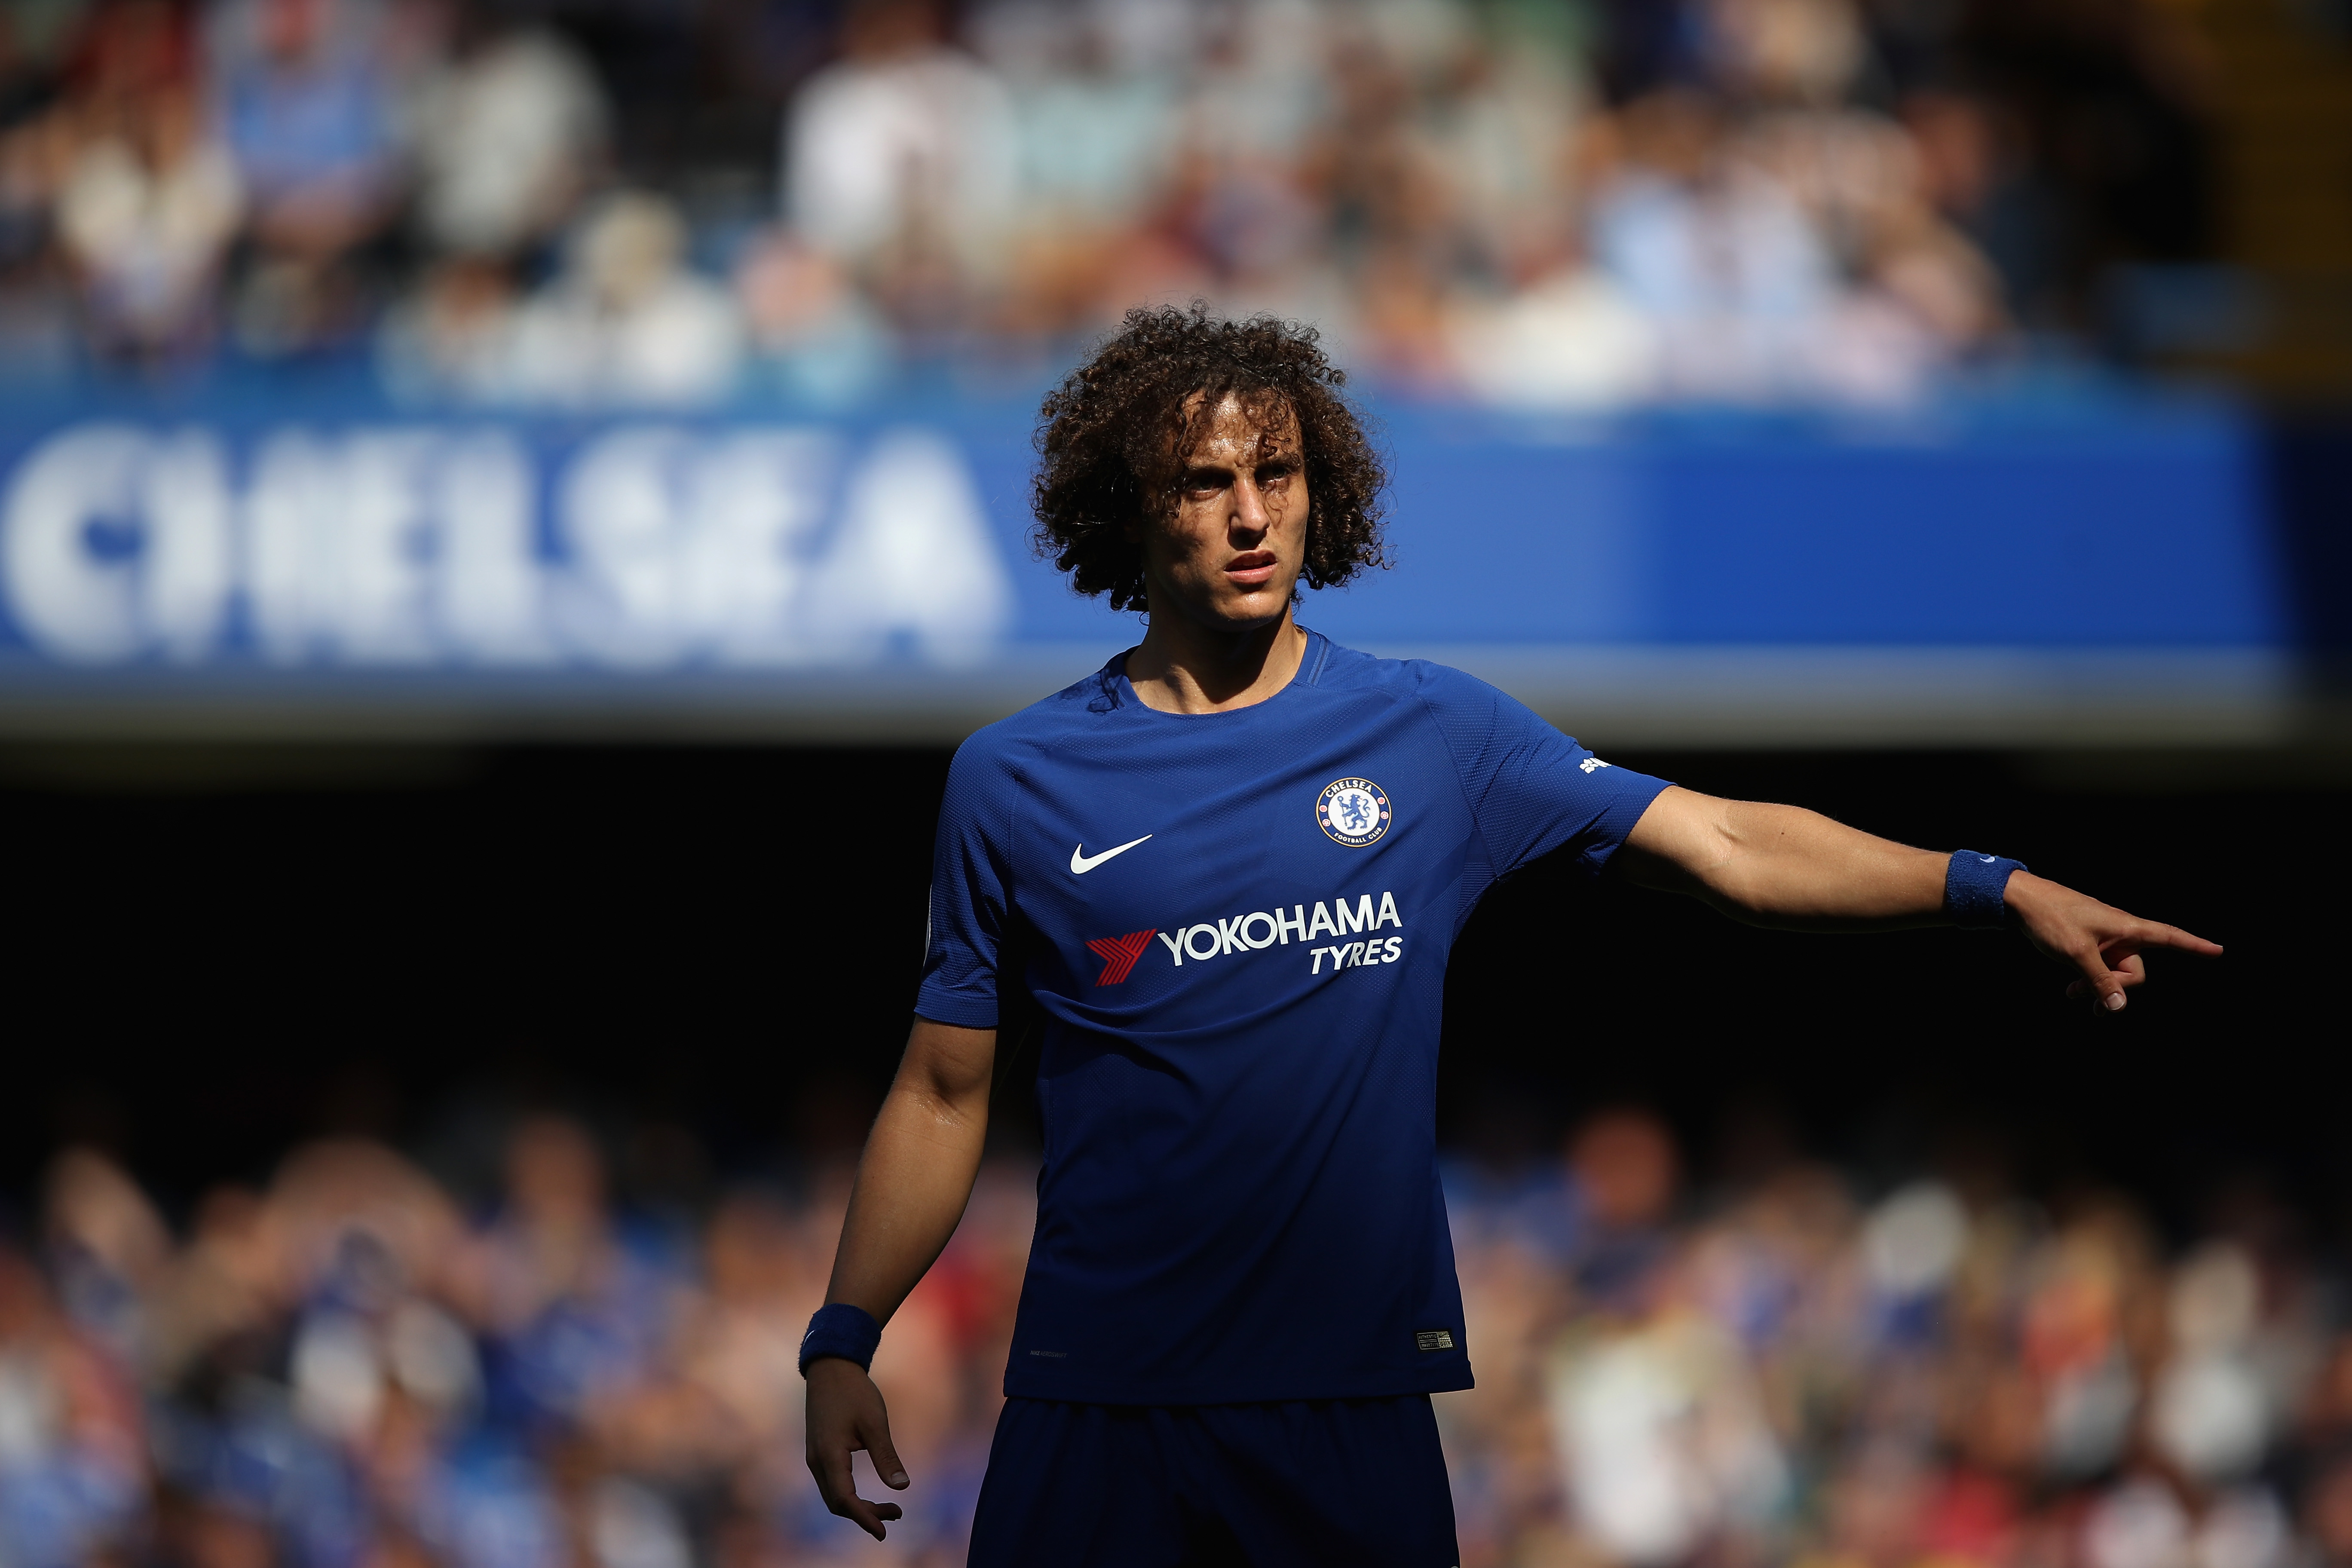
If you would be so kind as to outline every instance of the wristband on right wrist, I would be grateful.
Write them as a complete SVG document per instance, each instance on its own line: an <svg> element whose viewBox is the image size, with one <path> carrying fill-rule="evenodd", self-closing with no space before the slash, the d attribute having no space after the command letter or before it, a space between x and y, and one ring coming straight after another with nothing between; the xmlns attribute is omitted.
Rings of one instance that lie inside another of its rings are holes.
<svg viewBox="0 0 2352 1568"><path fill-rule="evenodd" d="M799 1370L805 1378L812 1361L829 1356L849 1361L868 1371L881 1334L881 1325L866 1310L851 1304L836 1302L822 1306L813 1317L799 1349Z"/></svg>
<svg viewBox="0 0 2352 1568"><path fill-rule="evenodd" d="M2004 893L2011 873L2028 868L2015 859L1963 849L1953 852L1948 864L1943 910L1955 923L1964 929L1999 929L2010 923Z"/></svg>

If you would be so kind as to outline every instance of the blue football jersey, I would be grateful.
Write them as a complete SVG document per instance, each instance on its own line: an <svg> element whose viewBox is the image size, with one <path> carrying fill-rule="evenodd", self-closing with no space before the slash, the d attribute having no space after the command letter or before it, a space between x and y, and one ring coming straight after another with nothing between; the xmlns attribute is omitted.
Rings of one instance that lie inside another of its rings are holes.
<svg viewBox="0 0 2352 1568"><path fill-rule="evenodd" d="M1102 671L970 738L953 760L939 830L920 1016L971 1028L997 1026L1001 963L1011 963L1045 1016L1037 1081L1045 1144L1036 1227L1004 1386L1012 1395L1083 1402L1194 1404L1390 1395L1471 1386L1461 1301L1435 1163L1434 1100L1443 987L1450 947L1481 895L1501 875L1563 847L1597 869L1665 784L1604 763L1497 689L1444 666L1372 658L1313 634L1298 675L1271 700L1223 714L1163 714L1139 701L1116 658Z"/></svg>

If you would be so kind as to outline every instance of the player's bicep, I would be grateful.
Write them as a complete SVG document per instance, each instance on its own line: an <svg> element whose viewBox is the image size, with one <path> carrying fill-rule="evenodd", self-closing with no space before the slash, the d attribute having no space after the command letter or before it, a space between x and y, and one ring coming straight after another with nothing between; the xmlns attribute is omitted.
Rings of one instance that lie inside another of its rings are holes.
<svg viewBox="0 0 2352 1568"><path fill-rule="evenodd" d="M949 1107L968 1110L976 1102L983 1109L991 1088L997 1030L961 1026L916 1016L898 1074L899 1085Z"/></svg>
<svg viewBox="0 0 2352 1568"><path fill-rule="evenodd" d="M1614 860L1623 874L1640 885L1673 891L1696 892L1706 886L1706 871L1721 863L1728 849L1724 813L1731 803L1676 785L1669 785L1652 800L1632 829Z"/></svg>

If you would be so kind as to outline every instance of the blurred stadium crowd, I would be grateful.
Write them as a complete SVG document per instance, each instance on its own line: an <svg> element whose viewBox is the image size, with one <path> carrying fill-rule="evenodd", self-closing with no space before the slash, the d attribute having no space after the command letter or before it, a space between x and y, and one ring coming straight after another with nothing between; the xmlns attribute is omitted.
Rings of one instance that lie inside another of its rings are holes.
<svg viewBox="0 0 2352 1568"><path fill-rule="evenodd" d="M388 1145L351 1138L296 1149L260 1191L227 1184L203 1195L178 1233L119 1164L84 1147L54 1161L35 1220L0 1247L0 1560L12 1568L740 1568L855 1562L956 1563L984 1459L1034 1212L1028 1167L992 1162L949 1251L892 1323L875 1367L917 1489L886 1547L822 1513L799 1457L796 1339L821 1294L849 1177L845 1159L735 1188L676 1179L616 1201L598 1142L578 1121L540 1115L477 1140L503 1169L472 1205ZM2340 1291L2284 1210L2252 1188L2221 1193L2189 1246L2167 1247L2128 1201L2094 1190L2043 1206L2010 1191L1983 1157L1874 1189L1764 1133L1741 1135L1719 1174L1693 1191L1670 1133L1646 1113L1619 1110L1583 1121L1556 1156L1462 1155L1447 1177L1478 1389L1440 1397L1467 1568L2316 1568L2352 1560L2352 1337ZM706 1170L687 1133L655 1126L623 1141L635 1169Z"/></svg>
<svg viewBox="0 0 2352 1568"><path fill-rule="evenodd" d="M2196 258L2209 247L2205 69L2180 6L2159 0L15 0L0 13L0 365L11 379L363 364L408 399L510 405L694 405L747 392L853 401L920 366L1025 384L1133 302L1193 298L1318 321L1352 365L1387 385L1523 405L1599 406L1660 398L1900 400L1956 369L2014 361L2083 332L2116 264Z"/></svg>

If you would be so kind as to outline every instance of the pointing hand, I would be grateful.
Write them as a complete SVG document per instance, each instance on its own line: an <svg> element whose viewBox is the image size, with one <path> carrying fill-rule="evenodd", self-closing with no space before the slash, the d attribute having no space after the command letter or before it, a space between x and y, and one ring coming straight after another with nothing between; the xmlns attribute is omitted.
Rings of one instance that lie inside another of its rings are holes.
<svg viewBox="0 0 2352 1568"><path fill-rule="evenodd" d="M2046 956L2080 972L2065 994L2072 999L2090 999L2096 1011L2120 1011L2126 1004L2126 991L2145 982L2144 949L2170 948L2210 957L2222 953L2222 946L2171 926L2143 920L2054 882L2021 870L2011 873L2005 888L2005 902L2028 940Z"/></svg>

